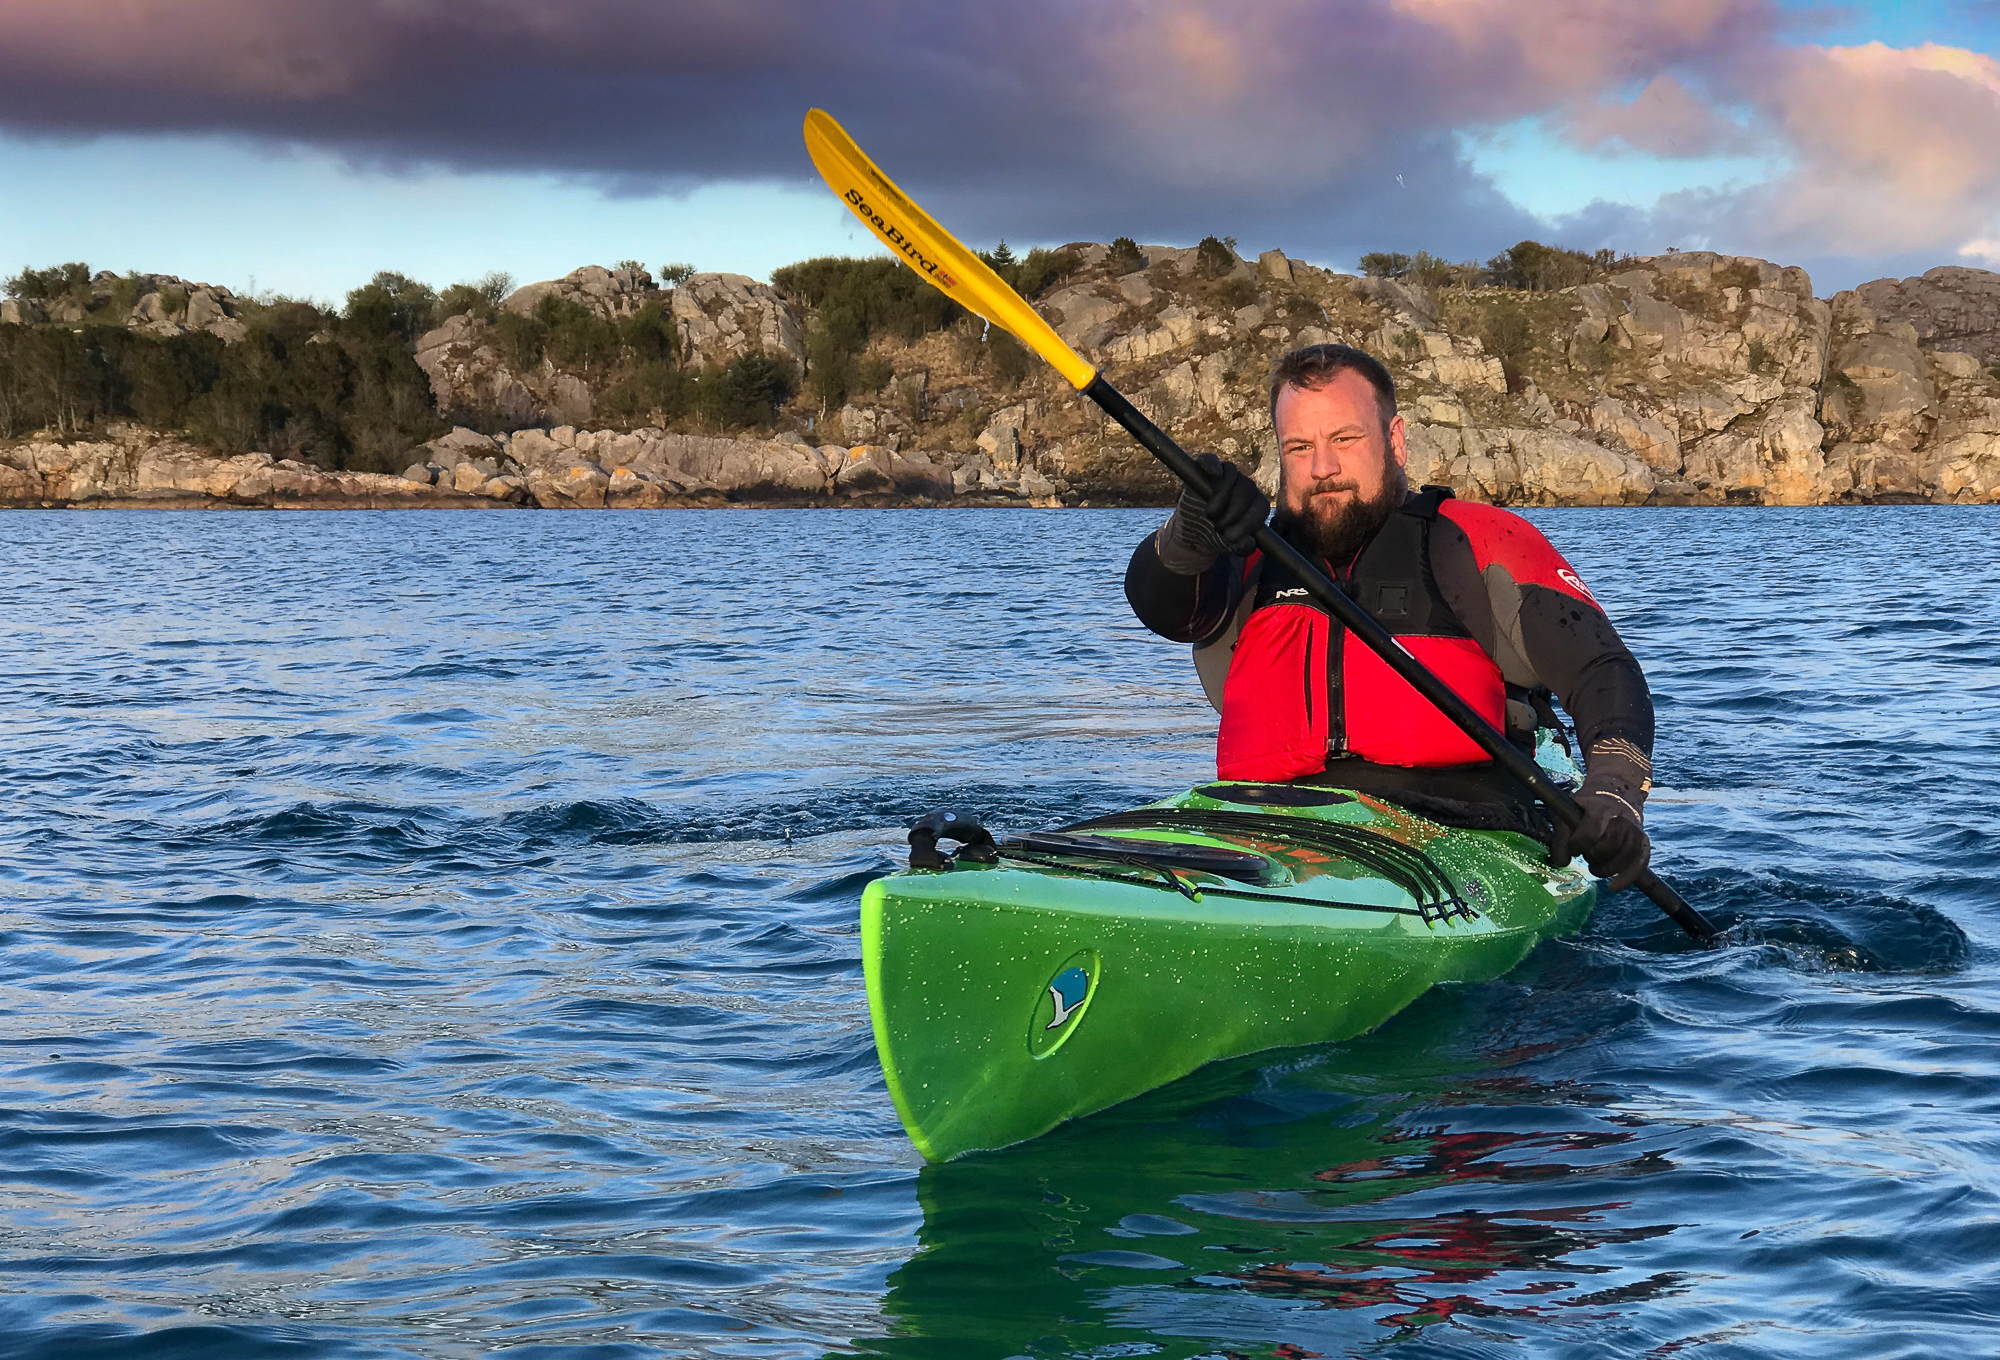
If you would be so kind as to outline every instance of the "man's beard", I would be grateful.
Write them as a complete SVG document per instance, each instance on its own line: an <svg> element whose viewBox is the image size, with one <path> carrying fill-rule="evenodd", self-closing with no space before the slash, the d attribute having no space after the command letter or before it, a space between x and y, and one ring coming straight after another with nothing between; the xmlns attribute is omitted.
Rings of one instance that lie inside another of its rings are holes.
<svg viewBox="0 0 2000 1360"><path fill-rule="evenodd" d="M1278 532L1295 546L1321 557L1338 572L1347 566L1401 504L1407 493L1408 481L1401 467L1389 467L1377 494L1369 499L1352 498L1340 503L1315 506L1312 497L1313 489L1336 488L1342 484L1336 480L1308 490L1304 515L1286 509L1278 512L1273 523Z"/></svg>

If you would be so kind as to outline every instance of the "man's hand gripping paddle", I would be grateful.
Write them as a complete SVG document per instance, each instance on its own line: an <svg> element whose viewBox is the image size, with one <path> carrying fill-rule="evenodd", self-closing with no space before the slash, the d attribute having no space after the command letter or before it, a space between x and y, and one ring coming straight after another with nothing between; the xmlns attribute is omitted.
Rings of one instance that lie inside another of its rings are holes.
<svg viewBox="0 0 2000 1360"><path fill-rule="evenodd" d="M875 166L831 116L815 108L805 118L804 136L812 160L831 188L875 235L923 277L968 310L1007 331L1045 359L1187 485L1205 497L1211 490L1207 475L1185 451L1122 396L1017 293L976 256L931 219ZM1310 595L1505 769L1533 791L1561 823L1573 827L1583 821L1584 811L1538 764L1397 643L1376 620L1358 607L1323 571L1267 525L1257 530L1257 547L1298 579ZM1714 926L1648 869L1634 883L1690 936L1706 944L1715 936Z"/></svg>

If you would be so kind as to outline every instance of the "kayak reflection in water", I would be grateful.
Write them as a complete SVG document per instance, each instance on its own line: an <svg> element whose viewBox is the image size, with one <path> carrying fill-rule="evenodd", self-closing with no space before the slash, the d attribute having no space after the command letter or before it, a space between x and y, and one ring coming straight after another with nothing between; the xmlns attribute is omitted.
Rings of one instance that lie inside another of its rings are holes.
<svg viewBox="0 0 2000 1360"><path fill-rule="evenodd" d="M1550 845L1557 865L1579 852L1615 892L1631 885L1650 859L1642 808L1650 787L1654 715L1643 672L1580 576L1533 524L1503 509L1455 499L1444 487L1409 490L1405 428L1389 371L1367 352L1323 343L1293 350L1279 361L1270 381L1270 404L1280 452L1275 530L1324 567L1355 601L1488 720L1532 752L1539 727L1562 728L1549 700L1552 693L1575 721L1587 773L1576 799L1587 815L1573 832L1553 824L1528 790L1326 613L1288 573L1255 550L1253 539L1272 507L1250 476L1211 453L1199 457L1215 489L1207 499L1185 489L1173 515L1135 549L1126 576L1127 596L1140 620L1156 634L1194 646L1194 661L1209 699L1219 711L1218 778L1265 781L1321 780L1385 797L1445 825L1524 832Z"/></svg>
<svg viewBox="0 0 2000 1360"><path fill-rule="evenodd" d="M1016 1147L922 1170L920 1250L889 1277L888 1334L859 1344L863 1353L926 1360L937 1355L1228 1354L1271 1357L1339 1354L1446 1330L1503 1326L1527 1354L1585 1319L1622 1318L1686 1287L1665 1254L1653 1259L1637 1246L1676 1229L1633 1212L1651 1179L1675 1174L1674 1132L1608 1106L1597 1091L1449 1070L1413 1079L1410 1090L1384 1101L1376 1074L1393 1056L1425 1067L1436 1060L1424 1037L1452 1032L1458 1001L1441 997L1387 1035L1273 1065L1268 1057L1214 1065L1189 1080Z"/></svg>

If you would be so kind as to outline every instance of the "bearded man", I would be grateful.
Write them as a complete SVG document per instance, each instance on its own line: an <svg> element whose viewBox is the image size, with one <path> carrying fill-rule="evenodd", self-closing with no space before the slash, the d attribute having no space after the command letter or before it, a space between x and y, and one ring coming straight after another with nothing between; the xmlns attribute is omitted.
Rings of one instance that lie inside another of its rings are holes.
<svg viewBox="0 0 2000 1360"><path fill-rule="evenodd" d="M1156 634L1189 644L1209 698L1220 712L1217 777L1228 780L1321 782L1379 795L1448 824L1521 830L1550 844L1554 863L1580 852L1614 892L1630 885L1650 859L1642 809L1650 785L1654 714L1643 672L1578 574L1533 525L1505 510L1455 499L1444 487L1407 488L1405 426L1388 369L1363 351L1345 345L1314 345L1286 353L1272 373L1269 399L1281 457L1275 530L1319 565L1411 653L1512 739L1532 750L1538 725L1560 727L1547 700L1552 691L1575 722L1587 773L1577 798L1586 818L1575 830L1555 826L1531 793L1312 600L1299 583L1253 548L1270 503L1247 474L1211 454L1200 457L1214 489L1206 499L1185 490L1173 515L1135 550L1125 578L1128 598L1140 620Z"/></svg>

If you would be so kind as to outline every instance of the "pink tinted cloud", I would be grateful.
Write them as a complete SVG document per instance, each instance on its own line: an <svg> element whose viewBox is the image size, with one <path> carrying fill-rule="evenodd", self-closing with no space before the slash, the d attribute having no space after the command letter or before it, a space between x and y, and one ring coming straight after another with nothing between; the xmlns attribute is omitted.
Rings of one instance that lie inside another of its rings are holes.
<svg viewBox="0 0 2000 1360"><path fill-rule="evenodd" d="M1767 145L1783 154L1789 166L1768 181L1725 192L1693 192L1664 199L1651 217L1654 229L1679 241L1703 240L1721 249L1791 259L1812 256L1993 259L1986 250L2000 234L2000 63L1983 54L1931 44L1905 49L1874 43L1850 47L1803 47L1784 52L1755 85L1741 86Z"/></svg>
<svg viewBox="0 0 2000 1360"><path fill-rule="evenodd" d="M1630 102L1601 101L1576 107L1568 117L1566 131L1572 141L1590 151L1615 151L1624 149L1673 159L1747 151L1753 147L1752 134L1721 112L1709 99L1696 94L1670 75L1653 78Z"/></svg>
<svg viewBox="0 0 2000 1360"><path fill-rule="evenodd" d="M1268 0L1250 7L1196 0L1161 0L1148 4L1100 4L1087 47L1106 114L1098 126L1168 174L1269 182L1281 176L1324 176L1367 159L1369 147L1419 128L1437 131L1502 123L1592 97L1630 80L1651 80L1678 65L1712 65L1773 43L1777 13L1768 0L1398 0L1340 4L1317 0Z"/></svg>
<svg viewBox="0 0 2000 1360"><path fill-rule="evenodd" d="M1797 168L1763 195L1774 231L1793 239L1810 240L1835 223L1841 245L1854 253L1901 250L1963 240L1993 225L2000 214L2000 62L1981 54L1930 44L1903 50L1872 43L1847 48L1808 48L1792 54L1774 88L1770 110L1797 158Z"/></svg>

